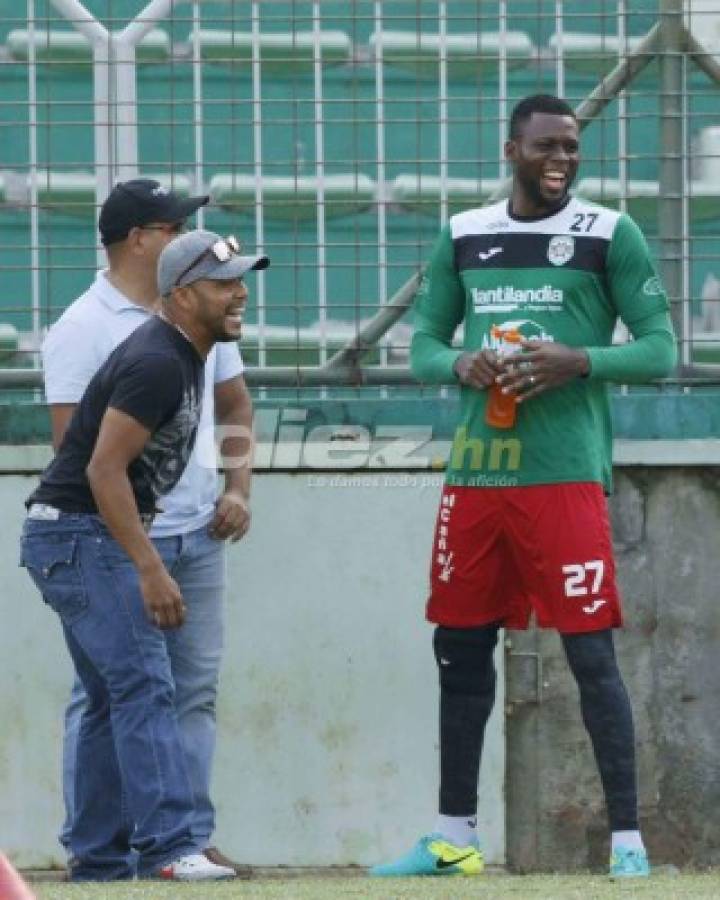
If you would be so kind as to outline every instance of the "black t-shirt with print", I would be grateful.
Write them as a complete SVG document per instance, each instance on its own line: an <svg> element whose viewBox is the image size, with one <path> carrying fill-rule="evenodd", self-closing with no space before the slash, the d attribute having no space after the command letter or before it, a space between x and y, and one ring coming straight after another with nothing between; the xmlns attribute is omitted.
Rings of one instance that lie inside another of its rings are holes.
<svg viewBox="0 0 720 900"><path fill-rule="evenodd" d="M101 422L107 409L111 407L128 415L150 430L151 434L141 454L129 464L127 471L139 512L144 514L155 512L157 499L171 490L182 475L194 445L201 410L204 362L188 339L175 327L159 317L154 317L137 329L115 349L92 378L71 420L56 456L41 476L41 483L25 504L44 503L70 513L97 513L98 509L87 479L86 470L96 443Z"/></svg>

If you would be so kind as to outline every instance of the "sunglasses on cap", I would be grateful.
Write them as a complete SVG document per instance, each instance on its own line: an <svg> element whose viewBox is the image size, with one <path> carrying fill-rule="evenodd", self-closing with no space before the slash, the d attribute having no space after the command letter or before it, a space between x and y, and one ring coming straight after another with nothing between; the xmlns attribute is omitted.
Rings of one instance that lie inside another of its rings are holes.
<svg viewBox="0 0 720 900"><path fill-rule="evenodd" d="M234 235L230 235L225 238L220 239L208 247L189 264L186 268L175 280L175 285L179 285L183 278L194 268L207 258L212 255L218 262L222 263L226 262L232 258L232 256L239 255L242 245Z"/></svg>

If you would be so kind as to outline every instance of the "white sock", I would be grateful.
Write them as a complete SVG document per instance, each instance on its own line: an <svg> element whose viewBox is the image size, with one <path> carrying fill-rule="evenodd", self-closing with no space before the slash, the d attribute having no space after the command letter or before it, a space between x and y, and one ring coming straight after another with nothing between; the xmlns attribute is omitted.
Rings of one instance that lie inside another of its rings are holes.
<svg viewBox="0 0 720 900"><path fill-rule="evenodd" d="M470 845L477 841L477 819L476 815L457 816L449 816L440 814L437 819L435 824L434 831L441 834L452 844L458 847L465 847Z"/></svg>
<svg viewBox="0 0 720 900"><path fill-rule="evenodd" d="M639 830L629 830L625 831L613 831L611 837L612 850L613 852L619 847L631 850L643 850L644 846L641 835Z"/></svg>

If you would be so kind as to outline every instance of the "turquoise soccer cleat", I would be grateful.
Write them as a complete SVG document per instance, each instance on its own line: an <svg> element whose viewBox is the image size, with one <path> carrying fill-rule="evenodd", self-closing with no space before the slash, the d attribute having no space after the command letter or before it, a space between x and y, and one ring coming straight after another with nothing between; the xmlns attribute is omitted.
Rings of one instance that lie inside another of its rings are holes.
<svg viewBox="0 0 720 900"><path fill-rule="evenodd" d="M650 873L650 869L646 849L630 849L623 847L617 847L611 855L609 876L611 880L648 877Z"/></svg>
<svg viewBox="0 0 720 900"><path fill-rule="evenodd" d="M484 869L484 860L477 841L465 847L458 847L449 843L439 834L433 833L421 838L407 854L392 862L372 867L369 874L376 877L436 876L453 875L479 875Z"/></svg>

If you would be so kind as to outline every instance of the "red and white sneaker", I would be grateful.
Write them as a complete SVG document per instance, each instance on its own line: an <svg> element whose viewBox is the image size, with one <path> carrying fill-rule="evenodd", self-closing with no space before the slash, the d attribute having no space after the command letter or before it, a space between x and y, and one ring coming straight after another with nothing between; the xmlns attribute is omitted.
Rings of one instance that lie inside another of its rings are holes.
<svg viewBox="0 0 720 900"><path fill-rule="evenodd" d="M190 881L205 881L230 879L235 877L234 870L228 867L215 864L209 860L204 854L198 853L182 857L164 866L157 871L156 877L167 880Z"/></svg>

